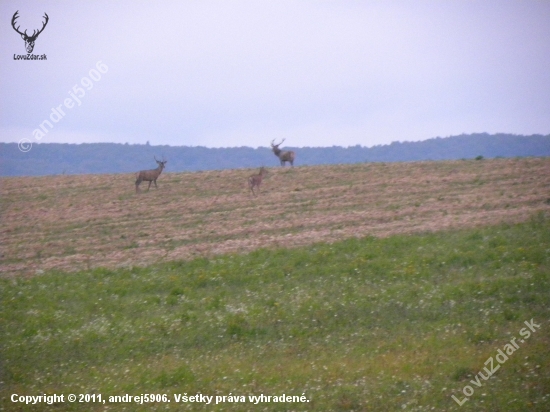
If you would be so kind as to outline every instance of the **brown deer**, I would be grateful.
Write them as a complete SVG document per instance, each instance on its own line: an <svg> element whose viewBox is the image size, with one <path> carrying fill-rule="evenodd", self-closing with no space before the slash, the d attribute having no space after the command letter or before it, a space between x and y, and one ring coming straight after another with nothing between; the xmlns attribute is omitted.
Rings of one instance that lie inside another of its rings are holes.
<svg viewBox="0 0 550 412"><path fill-rule="evenodd" d="M260 186L262 182L263 177L267 174L267 170L263 167L261 167L259 173L260 174L253 175L249 177L248 181L250 190L251 190L253 195L256 196L256 194L254 191L254 187L258 187L258 193L260 193Z"/></svg>
<svg viewBox="0 0 550 412"><path fill-rule="evenodd" d="M34 30L32 35L30 37L27 33L26 29L23 33L19 29L20 26L15 27L18 16L18 11L16 11L13 16L11 21L13 29L19 34L20 34L22 38L25 42L25 46L28 53L32 53L34 48L35 42L40 33L44 30L49 20L48 16L45 12L43 17L46 21L41 24L43 24L42 28L38 30Z"/></svg>
<svg viewBox="0 0 550 412"><path fill-rule="evenodd" d="M283 166L284 167L286 162L290 163L291 167L293 167L293 163L295 158L295 152L293 151L283 151L278 147L284 142L285 138L278 144L274 144L275 139L271 142L271 146L274 153L280 160L281 166Z"/></svg>
<svg viewBox="0 0 550 412"><path fill-rule="evenodd" d="M136 187L136 193L140 192L139 191L139 186L142 181L148 181L149 185L147 191L150 189L151 183L154 183L156 188L158 188L156 181L164 169L167 162L163 157L162 161L157 160L155 156L154 158L158 165L157 169L149 170L144 170L136 173L136 178L137 178L135 183Z"/></svg>

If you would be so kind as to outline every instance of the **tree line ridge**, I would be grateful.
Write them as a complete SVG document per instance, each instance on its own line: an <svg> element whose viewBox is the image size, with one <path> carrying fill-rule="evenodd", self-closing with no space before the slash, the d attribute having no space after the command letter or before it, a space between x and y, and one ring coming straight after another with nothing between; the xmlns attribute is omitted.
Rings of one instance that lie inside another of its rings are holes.
<svg viewBox="0 0 550 412"><path fill-rule="evenodd" d="M132 173L154 166L153 156L163 156L170 161L168 172L174 172L229 169L240 168L274 167L279 166L280 162L269 147L252 148L248 147L210 148L199 146L176 146L141 144L99 143L68 144L50 143L34 144L29 152L20 152L17 143L0 143L0 176L32 176L70 174ZM418 142L394 142L387 145L365 146L299 147L286 146L284 150L293 150L296 154L295 165L347 164L371 162L403 162L412 161L469 159L479 157L490 158L503 157L550 156L550 135L524 135L476 133L442 138L438 137Z"/></svg>

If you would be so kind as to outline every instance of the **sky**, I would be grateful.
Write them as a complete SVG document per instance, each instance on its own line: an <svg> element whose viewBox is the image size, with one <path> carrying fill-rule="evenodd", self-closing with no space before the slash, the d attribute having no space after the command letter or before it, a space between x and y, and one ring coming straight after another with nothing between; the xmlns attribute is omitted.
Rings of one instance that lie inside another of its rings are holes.
<svg viewBox="0 0 550 412"><path fill-rule="evenodd" d="M1 0L0 5L0 142L63 143L107 142L181 146L234 147L268 147L271 141L286 139L282 147L371 146L400 141L417 141L466 133L550 134L550 0L336 1L240 1L19 1ZM42 27L45 12L50 20L36 39L33 54L46 60L21 60L26 54L25 43L10 23L17 10L19 31L29 34Z"/></svg>

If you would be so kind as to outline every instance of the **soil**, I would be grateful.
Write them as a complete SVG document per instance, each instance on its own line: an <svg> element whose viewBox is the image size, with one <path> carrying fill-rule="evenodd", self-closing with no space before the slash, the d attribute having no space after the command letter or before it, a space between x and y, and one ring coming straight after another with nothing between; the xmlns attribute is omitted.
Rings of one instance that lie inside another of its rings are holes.
<svg viewBox="0 0 550 412"><path fill-rule="evenodd" d="M261 193L255 198L248 189L248 177L258 170L244 169L187 173L163 173L148 192L145 182L139 195L135 193L135 173L111 175L69 175L34 177L1 178L0 276L30 276L54 269L70 272L100 267L141 266L169 260L177 260L228 253L244 253L258 248L293 247L357 237L415 233L525 221L537 213L550 212L550 158L517 158L403 163L371 163L329 166L271 167L261 185Z"/></svg>

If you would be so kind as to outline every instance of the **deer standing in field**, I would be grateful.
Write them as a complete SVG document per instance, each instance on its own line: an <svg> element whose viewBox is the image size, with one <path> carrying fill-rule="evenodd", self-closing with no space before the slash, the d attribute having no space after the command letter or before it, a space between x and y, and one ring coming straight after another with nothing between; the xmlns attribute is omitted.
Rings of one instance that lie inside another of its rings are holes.
<svg viewBox="0 0 550 412"><path fill-rule="evenodd" d="M144 170L136 173L136 178L137 178L135 183L136 187L136 193L140 192L139 191L139 186L142 181L148 181L149 185L147 191L150 189L151 183L154 183L156 188L158 188L156 181L164 169L167 162L163 157L162 161L157 160L155 156L154 158L158 165L157 169L149 170Z"/></svg>
<svg viewBox="0 0 550 412"><path fill-rule="evenodd" d="M271 146L274 153L280 160L282 166L284 167L287 160L290 164L292 168L295 157L295 152L293 151L283 151L278 147L284 142L285 138L278 144L274 144L275 139L271 142Z"/></svg>
<svg viewBox="0 0 550 412"><path fill-rule="evenodd" d="M256 194L254 191L254 187L258 187L258 193L260 193L260 186L262 182L264 176L267 175L267 170L263 167L261 167L259 173L260 174L253 175L249 177L248 181L250 190L251 190L253 195L256 196Z"/></svg>

